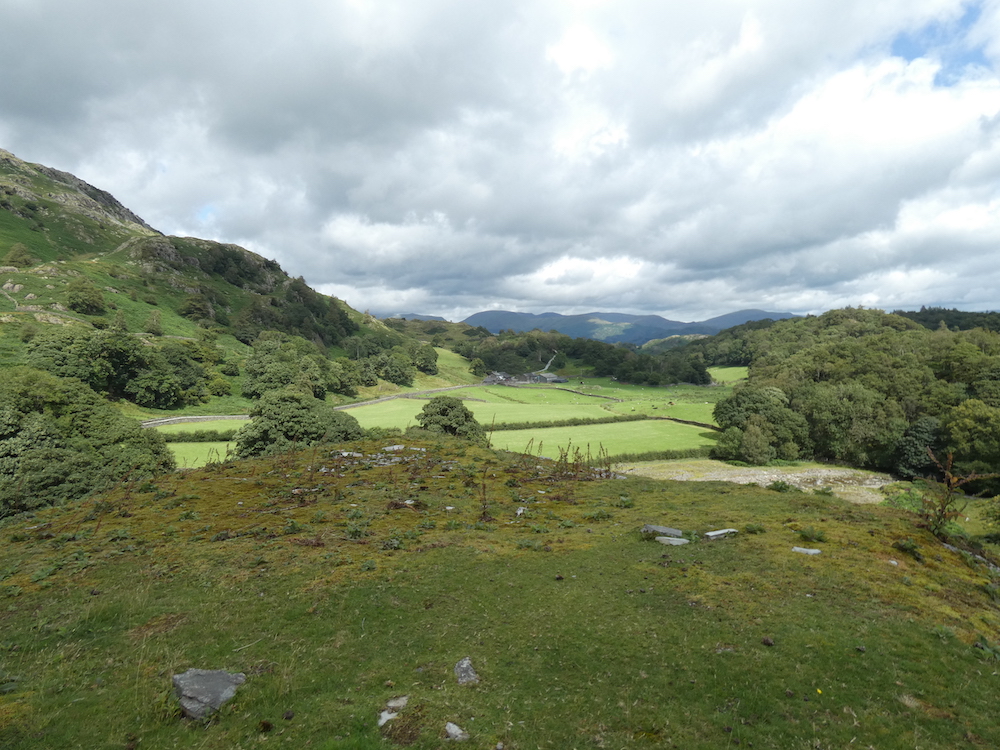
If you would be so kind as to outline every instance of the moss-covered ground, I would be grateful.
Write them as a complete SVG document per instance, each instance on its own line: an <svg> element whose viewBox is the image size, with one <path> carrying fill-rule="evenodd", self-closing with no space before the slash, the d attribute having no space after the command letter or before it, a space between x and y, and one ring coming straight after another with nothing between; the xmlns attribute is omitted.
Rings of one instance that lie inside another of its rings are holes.
<svg viewBox="0 0 1000 750"><path fill-rule="evenodd" d="M108 496L5 521L0 530L0 744L4 748L247 748L265 745L323 748L442 748L445 722L453 721L471 734L470 747L504 748L943 748L1000 746L995 710L1000 687L994 646L1000 622L994 574L975 557L946 549L901 509L850 505L835 498L725 484L598 478L588 466L495 452L447 440L407 435L391 450L389 442L366 442L255 461L225 463L124 486ZM170 696L171 675L191 667L242 670L248 681L213 721L205 725L181 719ZM695 541L681 548L641 539L644 522L677 527ZM376 720L389 698L409 695L409 707L380 731ZM466 656L482 676L479 685L459 687L451 670ZM740 533L718 542L704 542L704 531L732 527ZM792 552L793 545L822 549L816 557Z"/></svg>

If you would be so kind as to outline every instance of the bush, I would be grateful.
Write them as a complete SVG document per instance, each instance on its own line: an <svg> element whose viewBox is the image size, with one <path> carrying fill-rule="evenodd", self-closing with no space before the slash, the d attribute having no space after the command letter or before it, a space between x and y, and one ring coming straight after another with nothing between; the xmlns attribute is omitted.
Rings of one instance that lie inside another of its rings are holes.
<svg viewBox="0 0 1000 750"><path fill-rule="evenodd" d="M33 257L27 247L22 243L15 243L5 257L4 262L7 265L22 268L30 267L36 263L37 259Z"/></svg>
<svg viewBox="0 0 1000 750"><path fill-rule="evenodd" d="M486 438L485 431L473 414L458 398L446 396L439 396L431 399L422 409L416 418L420 427L431 432L445 433L468 439L477 442L484 443Z"/></svg>
<svg viewBox="0 0 1000 750"><path fill-rule="evenodd" d="M320 443L329 443L359 439L364 436L364 432L354 417L342 411L336 411L323 402L304 393L286 389L265 394L250 410L251 422L238 430L235 436L237 457L242 458L280 453L295 448L303 448Z"/></svg>
<svg viewBox="0 0 1000 750"><path fill-rule="evenodd" d="M106 307L102 291L88 280L83 278L78 278L68 284L67 289L67 305L69 309L82 314L93 315L103 313Z"/></svg>
<svg viewBox="0 0 1000 750"><path fill-rule="evenodd" d="M8 371L0 384L0 517L38 507L81 499L92 493L108 489L125 478L134 479L173 469L174 461L161 436L154 430L143 430L136 421L124 416L79 380L59 378L38 370L17 368Z"/></svg>

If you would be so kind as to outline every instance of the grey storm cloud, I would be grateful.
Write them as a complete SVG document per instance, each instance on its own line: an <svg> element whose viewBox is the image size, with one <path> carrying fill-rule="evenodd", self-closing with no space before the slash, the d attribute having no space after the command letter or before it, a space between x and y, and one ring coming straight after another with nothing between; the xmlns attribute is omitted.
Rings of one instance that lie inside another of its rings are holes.
<svg viewBox="0 0 1000 750"><path fill-rule="evenodd" d="M937 304L975 309L995 309L1000 231L1000 3L956 0L845 0L667 3L638 0L291 0L283 4L246 0L156 1L0 0L0 39L6 66L0 81L0 145L23 158L67 170L109 191L160 230L240 243L362 310L435 312L457 320L479 309L579 312L603 308L695 320L748 306L807 313L848 304L890 308Z"/></svg>

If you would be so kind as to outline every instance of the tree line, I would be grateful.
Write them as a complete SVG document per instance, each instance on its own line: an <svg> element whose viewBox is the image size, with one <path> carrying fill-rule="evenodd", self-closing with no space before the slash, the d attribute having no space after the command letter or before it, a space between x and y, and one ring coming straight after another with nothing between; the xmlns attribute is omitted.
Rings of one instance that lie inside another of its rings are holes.
<svg viewBox="0 0 1000 750"><path fill-rule="evenodd" d="M1000 333L979 328L958 332L942 326L933 331L905 317L879 311L847 308L818 316L757 325L749 324L686 347L701 350L706 359L720 365L749 365L749 381L717 404L715 418L724 431L715 450L716 457L762 464L774 459L816 458L889 471L907 478L934 472L934 455L953 454L956 467L964 472L988 473L1000 465Z"/></svg>

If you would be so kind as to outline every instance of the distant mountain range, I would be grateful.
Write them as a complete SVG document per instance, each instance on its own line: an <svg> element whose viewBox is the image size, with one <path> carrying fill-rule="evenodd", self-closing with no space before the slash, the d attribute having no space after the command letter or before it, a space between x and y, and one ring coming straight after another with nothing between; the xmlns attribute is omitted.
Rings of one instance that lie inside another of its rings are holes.
<svg viewBox="0 0 1000 750"><path fill-rule="evenodd" d="M494 334L502 330L525 331L539 329L544 331L555 330L575 338L589 338L612 343L624 342L640 345L652 340L678 335L714 335L722 330L748 322L768 319L777 320L798 317L791 313L750 309L729 313L703 321L693 322L672 321L657 315L633 315L621 313L599 312L576 315L564 315L552 312L537 314L502 311L486 311L473 314L462 322L474 327L483 327Z"/></svg>
<svg viewBox="0 0 1000 750"><path fill-rule="evenodd" d="M555 330L575 338L588 338L613 343L621 342L641 345L647 342L679 335L713 335L723 330L748 322L768 319L777 320L798 317L791 313L748 309L725 314L704 321L686 322L670 320L657 315L637 315L609 312L597 312L575 315L564 315L553 312L537 314L502 311L486 311L475 313L461 322L474 327L481 327L493 333L508 330L520 332L538 329L545 331ZM378 318L400 318L408 320L447 321L443 317L411 313L371 313Z"/></svg>

